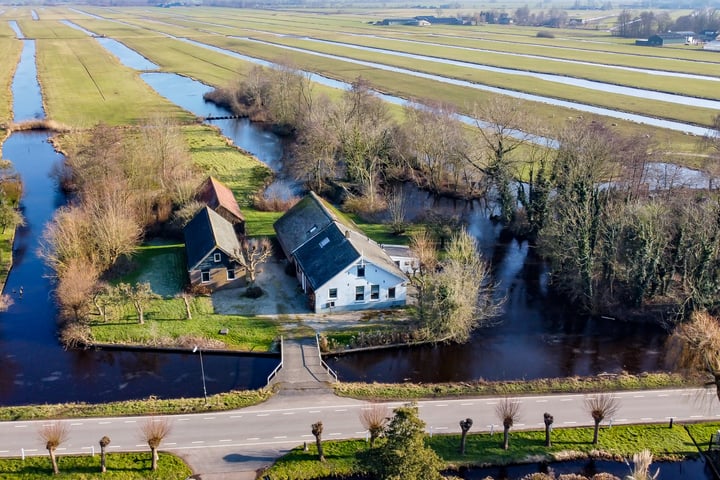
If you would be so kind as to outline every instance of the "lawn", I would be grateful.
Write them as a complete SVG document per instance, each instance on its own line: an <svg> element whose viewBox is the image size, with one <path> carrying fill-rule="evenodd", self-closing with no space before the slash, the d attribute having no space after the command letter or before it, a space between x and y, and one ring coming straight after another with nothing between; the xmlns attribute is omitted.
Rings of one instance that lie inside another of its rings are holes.
<svg viewBox="0 0 720 480"><path fill-rule="evenodd" d="M194 345L200 345L206 348L264 352L271 351L279 334L277 322L262 318L214 314L210 297L196 297L191 302L192 319L185 319L185 308L183 300L174 298L153 301L145 311L145 324L139 325L134 307L127 303L115 309L108 321L104 322L97 316L90 323L93 341L102 344L140 345L185 348L190 348ZM228 328L228 332L225 336L218 332Z"/></svg>
<svg viewBox="0 0 720 480"><path fill-rule="evenodd" d="M13 38L8 38L0 35L0 51L3 51L3 58L0 62L0 124L8 122L12 119L12 105L11 84L23 46L22 42ZM6 30L10 30L5 21L0 28L0 34L7 33ZM0 130L0 144L4 136L4 131Z"/></svg>
<svg viewBox="0 0 720 480"><path fill-rule="evenodd" d="M150 283L153 292L164 297L171 297L181 292L187 282L186 261L184 244L153 244L140 246L133 258L136 267L130 274L124 277L122 281L133 284L146 282Z"/></svg>
<svg viewBox="0 0 720 480"><path fill-rule="evenodd" d="M78 480L103 479L143 480L148 479L183 479L192 474L192 470L178 457L164 452L159 452L158 470L151 471L151 455L149 449L147 453L108 453L106 461L107 470L105 474L100 473L100 455L72 456L58 455L58 464L60 475L52 476L52 468L49 456L35 456L22 459L0 459L0 477L4 480L28 480L49 477L74 479Z"/></svg>
<svg viewBox="0 0 720 480"><path fill-rule="evenodd" d="M553 446L549 448L544 447L544 431L511 431L510 448L506 451L502 449L502 432L476 434L470 433L467 438L466 456L459 456L460 435L436 435L426 439L427 444L441 457L447 468L452 469L463 466L500 465L527 462L549 461L585 457L592 455L607 455L619 460L630 457L635 453L647 448L653 453L655 459L678 460L698 453L690 437L683 427L678 425L671 429L666 425L626 425L601 428L599 445L592 445L592 428L575 428L555 429L552 434ZM321 463L317 461L317 451L313 442L306 453L300 446L281 458L264 473L274 480L321 478L330 475L346 476L363 473L363 468L358 458L358 454L368 449L368 444L362 440L326 441L323 445L327 462Z"/></svg>

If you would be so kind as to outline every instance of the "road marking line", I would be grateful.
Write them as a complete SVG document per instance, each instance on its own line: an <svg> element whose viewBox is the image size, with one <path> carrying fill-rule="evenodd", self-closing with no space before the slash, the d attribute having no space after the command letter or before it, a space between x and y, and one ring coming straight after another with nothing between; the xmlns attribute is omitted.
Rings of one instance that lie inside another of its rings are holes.
<svg viewBox="0 0 720 480"><path fill-rule="evenodd" d="M569 402L574 400L572 398L568 398L566 399L560 399L561 402Z"/></svg>
<svg viewBox="0 0 720 480"><path fill-rule="evenodd" d="M355 431L357 432L353 432L357 435L363 435L369 432L365 431Z"/></svg>
<svg viewBox="0 0 720 480"><path fill-rule="evenodd" d="M305 435L301 435L301 437L311 437L314 435L307 434L303 434Z"/></svg>
<svg viewBox="0 0 720 480"><path fill-rule="evenodd" d="M670 395L666 394L659 394L658 397L667 397Z"/></svg>
<svg viewBox="0 0 720 480"><path fill-rule="evenodd" d="M268 413L261 413L263 414L258 414L255 416L260 417L265 417L271 415Z"/></svg>
<svg viewBox="0 0 720 480"><path fill-rule="evenodd" d="M449 428L447 427L442 426L440 427L436 427L433 429L438 430L446 430Z"/></svg>
<svg viewBox="0 0 720 480"><path fill-rule="evenodd" d="M646 396L644 395L634 395L633 398L643 398Z"/></svg>
<svg viewBox="0 0 720 480"><path fill-rule="evenodd" d="M84 424L82 422L78 422L76 423L70 423L70 426L80 426Z"/></svg>
<svg viewBox="0 0 720 480"><path fill-rule="evenodd" d="M284 412L283 415L293 415L296 413L294 412Z"/></svg>
<svg viewBox="0 0 720 480"><path fill-rule="evenodd" d="M487 406L488 405L494 405L498 403L497 401L491 401L489 402L485 402Z"/></svg>
<svg viewBox="0 0 720 480"><path fill-rule="evenodd" d="M536 400L536 403L546 403L549 401L547 400Z"/></svg>
<svg viewBox="0 0 720 480"><path fill-rule="evenodd" d="M101 422L97 422L101 425L111 424L113 422L109 421L99 421Z"/></svg>
<svg viewBox="0 0 720 480"><path fill-rule="evenodd" d="M563 424L575 424L578 422L572 421L564 421Z"/></svg>
<svg viewBox="0 0 720 480"><path fill-rule="evenodd" d="M251 438L246 438L246 440L259 440L259 437L249 437Z"/></svg>
<svg viewBox="0 0 720 480"><path fill-rule="evenodd" d="M447 404L437 404L434 406L441 407L446 407L449 405Z"/></svg>
<svg viewBox="0 0 720 480"><path fill-rule="evenodd" d="M7 450L0 450L0 453L9 453L9 451Z"/></svg>
<svg viewBox="0 0 720 480"><path fill-rule="evenodd" d="M201 444L206 442L203 441L193 441L190 443L195 444Z"/></svg>
<svg viewBox="0 0 720 480"><path fill-rule="evenodd" d="M626 418L622 418L617 420L619 422L627 422L627 419Z"/></svg>
<svg viewBox="0 0 720 480"><path fill-rule="evenodd" d="M217 418L213 416L214 417L203 417L203 420L211 420Z"/></svg>
<svg viewBox="0 0 720 480"><path fill-rule="evenodd" d="M16 425L13 427L18 428L27 428L27 425Z"/></svg>
<svg viewBox="0 0 720 480"><path fill-rule="evenodd" d="M145 447L148 445L142 444L137 444L134 446L139 447Z"/></svg>
<svg viewBox="0 0 720 480"><path fill-rule="evenodd" d="M641 417L641 421L646 421L653 420L653 418L651 417Z"/></svg>
<svg viewBox="0 0 720 480"><path fill-rule="evenodd" d="M308 412L310 413L320 413L320 410L312 410L310 411Z"/></svg>
<svg viewBox="0 0 720 480"><path fill-rule="evenodd" d="M136 423L136 421L134 420L128 420L124 421L124 423Z"/></svg>
<svg viewBox="0 0 720 480"><path fill-rule="evenodd" d="M222 443L225 442L230 442L233 440L231 439L222 439L218 441Z"/></svg>
<svg viewBox="0 0 720 480"><path fill-rule="evenodd" d="M24 449L25 452L36 452L39 450L37 449Z"/></svg>
<svg viewBox="0 0 720 480"><path fill-rule="evenodd" d="M234 416L230 416L230 418L242 418L242 415L232 415Z"/></svg>
<svg viewBox="0 0 720 480"><path fill-rule="evenodd" d="M286 436L275 436L272 438L277 439L285 439L288 437Z"/></svg>
<svg viewBox="0 0 720 480"><path fill-rule="evenodd" d="M346 409L336 409L333 411L338 412L345 412L348 410Z"/></svg>
<svg viewBox="0 0 720 480"><path fill-rule="evenodd" d="M65 451L68 449L64 447L60 447L55 449L58 451ZM83 449L90 449L94 447L92 447L80 447Z"/></svg>
<svg viewBox="0 0 720 480"><path fill-rule="evenodd" d="M165 445L177 445L177 443L175 442L166 442Z"/></svg>
<svg viewBox="0 0 720 480"><path fill-rule="evenodd" d="M471 403L462 403L459 405L464 406L471 406L475 404Z"/></svg>
<svg viewBox="0 0 720 480"><path fill-rule="evenodd" d="M337 436L341 435L341 433L330 433L329 436Z"/></svg>
<svg viewBox="0 0 720 480"><path fill-rule="evenodd" d="M187 418L182 418L180 419L176 420L178 421L189 421L189 419Z"/></svg>
<svg viewBox="0 0 720 480"><path fill-rule="evenodd" d="M521 427L526 425L523 423L518 423L514 425L518 426L516 427Z"/></svg>
<svg viewBox="0 0 720 480"><path fill-rule="evenodd" d="M121 448L121 445L111 445L107 447L109 448L113 448L117 449Z"/></svg>
<svg viewBox="0 0 720 480"><path fill-rule="evenodd" d="M699 415L691 415L690 418L703 418L703 416Z"/></svg>

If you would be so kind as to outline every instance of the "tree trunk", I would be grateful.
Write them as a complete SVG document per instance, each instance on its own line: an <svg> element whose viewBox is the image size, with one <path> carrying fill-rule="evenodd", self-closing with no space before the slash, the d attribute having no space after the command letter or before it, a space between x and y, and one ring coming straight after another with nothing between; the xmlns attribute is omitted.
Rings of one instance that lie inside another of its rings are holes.
<svg viewBox="0 0 720 480"><path fill-rule="evenodd" d="M545 427L545 446L547 447L551 447L550 424L546 424Z"/></svg>
<svg viewBox="0 0 720 480"><path fill-rule="evenodd" d="M594 421L594 427L593 442L592 440L593 445L597 445L598 441L599 431L600 421L602 420L597 419L595 420Z"/></svg>
<svg viewBox="0 0 720 480"><path fill-rule="evenodd" d="M144 325L144 312L143 308L139 307L137 310L138 316L138 320L139 324Z"/></svg>
<svg viewBox="0 0 720 480"><path fill-rule="evenodd" d="M49 448L51 449L48 449L50 456L54 475L58 475L60 473L59 470L56 456L55 455L55 449L53 448Z"/></svg>
<svg viewBox="0 0 720 480"><path fill-rule="evenodd" d="M153 447L151 447L152 461L151 467L153 471L157 470L158 462L158 456L157 449Z"/></svg>
<svg viewBox="0 0 720 480"><path fill-rule="evenodd" d="M190 300L188 296L187 295L183 295L183 300L185 305L186 315L186 319L190 320L191 318L192 320L192 315L190 305Z"/></svg>
<svg viewBox="0 0 720 480"><path fill-rule="evenodd" d="M100 451L101 459L100 465L101 467L101 473L105 473L106 471L106 456L105 449L106 448L101 445L101 453Z"/></svg>
<svg viewBox="0 0 720 480"><path fill-rule="evenodd" d="M466 441L467 431L462 431L461 434L460 455L465 455L466 447Z"/></svg>
<svg viewBox="0 0 720 480"><path fill-rule="evenodd" d="M319 459L322 463L326 461L324 455L321 438L320 436L316 436L316 443Z"/></svg>
<svg viewBox="0 0 720 480"><path fill-rule="evenodd" d="M509 446L509 429L508 427L504 427L504 431L503 434L504 438L503 443L503 448L504 450L508 450Z"/></svg>

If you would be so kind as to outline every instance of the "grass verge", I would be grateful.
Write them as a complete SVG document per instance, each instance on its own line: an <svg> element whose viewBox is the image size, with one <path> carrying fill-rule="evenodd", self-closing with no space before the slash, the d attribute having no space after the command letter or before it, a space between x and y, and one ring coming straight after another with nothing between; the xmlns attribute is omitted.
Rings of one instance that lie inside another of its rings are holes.
<svg viewBox="0 0 720 480"><path fill-rule="evenodd" d="M700 383L677 374L663 373L648 373L639 375L624 374L608 376L556 378L524 381L507 381L491 382L482 380L464 383L423 384L405 383L400 384L366 383L340 383L335 386L335 393L340 396L371 400L405 400L427 398L441 398L461 396L496 395L512 395L550 393L576 393L608 391L651 389L673 387L683 387L696 386Z"/></svg>
<svg viewBox="0 0 720 480"><path fill-rule="evenodd" d="M0 477L6 480L28 480L52 476L56 478L71 478L77 480L108 478L115 479L139 480L150 479L183 479L192 474L191 469L180 458L168 453L159 453L158 470L151 471L151 455L149 451L145 453L107 453L106 462L107 470L105 474L100 473L100 455L88 456L58 456L59 475L53 476L49 456L27 457L23 459L0 459Z"/></svg>
<svg viewBox="0 0 720 480"><path fill-rule="evenodd" d="M555 429L552 434L553 446L548 448L544 446L544 431L511 431L510 449L502 450L502 432L469 434L467 440L466 455L459 456L460 435L437 435L426 439L427 444L441 457L448 469L470 466L503 465L544 461L556 461L590 457L607 459L622 460L646 448L652 452L656 460L679 460L685 457L697 455L697 450L685 429L677 425L671 429L666 425L624 425L602 428L598 446L591 444L593 428L575 428ZM346 476L366 473L357 455L368 449L368 444L361 440L329 441L323 443L326 460L324 464L317 461L317 452L314 444L305 452L302 447L297 447L281 458L264 473L274 480L294 479L293 480L321 478L330 475Z"/></svg>
<svg viewBox="0 0 720 480"><path fill-rule="evenodd" d="M189 398L159 399L152 397L142 400L132 400L99 404L73 403L0 407L0 421L70 418L101 417L141 415L166 415L231 410L259 404L269 399L273 392L267 388L257 390L233 391L208 396L207 404L203 398Z"/></svg>

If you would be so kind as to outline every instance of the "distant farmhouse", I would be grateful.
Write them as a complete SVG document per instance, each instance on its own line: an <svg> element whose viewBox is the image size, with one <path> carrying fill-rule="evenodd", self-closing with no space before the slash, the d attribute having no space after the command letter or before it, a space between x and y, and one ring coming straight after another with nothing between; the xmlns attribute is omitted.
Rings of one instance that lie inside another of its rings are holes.
<svg viewBox="0 0 720 480"><path fill-rule="evenodd" d="M651 46L660 47L672 44L689 44L695 42L695 32L672 32L653 35L646 40L636 40L634 44L641 46Z"/></svg>
<svg viewBox="0 0 720 480"><path fill-rule="evenodd" d="M188 223L183 230L187 260L187 269L192 286L203 286L212 291L220 289L241 286L245 267L236 256L240 249L239 237L245 234L244 218L231 190L213 177L209 177L199 188L196 198L206 204Z"/></svg>
<svg viewBox="0 0 720 480"><path fill-rule="evenodd" d="M426 16L419 16L408 18L387 18L377 22L376 25L390 26L395 25L418 26L443 25L467 25L471 23L471 19L467 18L460 19L455 17L437 17L428 15Z"/></svg>
<svg viewBox="0 0 720 480"><path fill-rule="evenodd" d="M302 290L308 297L309 306L316 312L348 311L367 309L381 309L406 305L408 274L417 263L406 246L393 246L386 249L359 232L351 222L343 219L327 204L312 191L276 221L274 226L281 248L294 269Z"/></svg>

